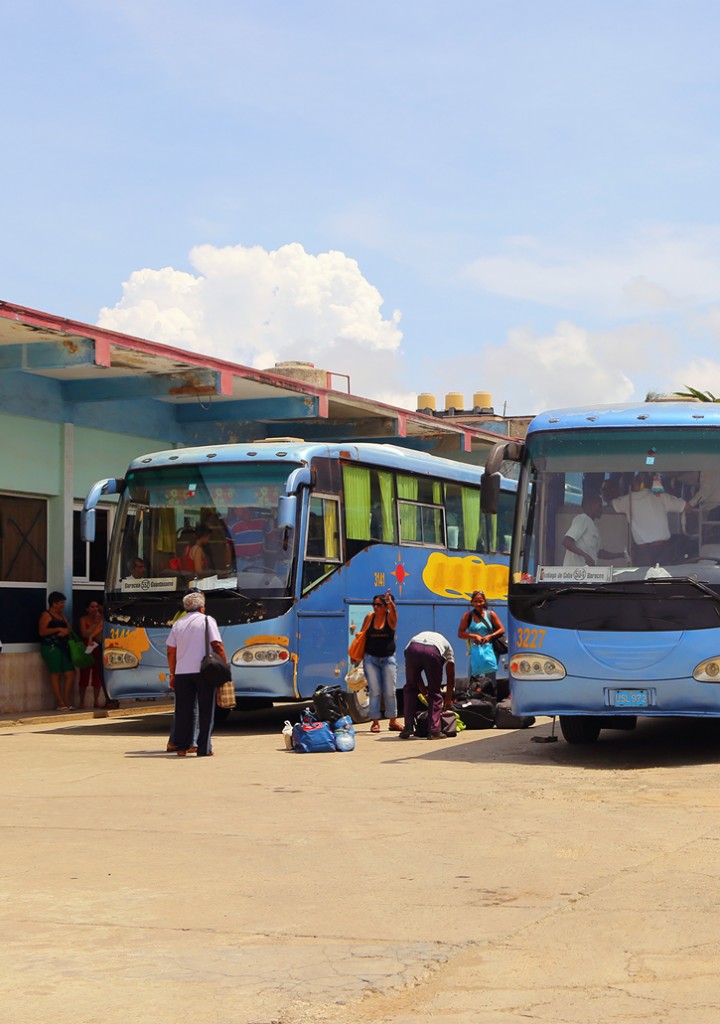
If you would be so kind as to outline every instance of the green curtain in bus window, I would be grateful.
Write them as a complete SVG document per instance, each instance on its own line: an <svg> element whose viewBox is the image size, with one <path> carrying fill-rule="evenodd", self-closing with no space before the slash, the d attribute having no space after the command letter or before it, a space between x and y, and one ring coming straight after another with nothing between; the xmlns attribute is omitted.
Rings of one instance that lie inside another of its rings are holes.
<svg viewBox="0 0 720 1024"><path fill-rule="evenodd" d="M377 470L377 478L381 496L382 518L382 534L381 538L383 542L394 543L396 539L396 527L394 511L393 488L393 474L390 472Z"/></svg>
<svg viewBox="0 0 720 1024"><path fill-rule="evenodd" d="M433 512L433 529L434 535L432 542L436 544L442 545L446 544L443 535L443 519L441 511L438 509ZM433 481L432 489L433 497L433 503L439 505L443 505L442 492L442 484L438 481Z"/></svg>
<svg viewBox="0 0 720 1024"><path fill-rule="evenodd" d="M462 502L463 534L464 538L463 547L467 550L476 550L480 526L480 492L471 488L463 487L461 493Z"/></svg>
<svg viewBox="0 0 720 1024"><path fill-rule="evenodd" d="M400 527L401 541L412 542L417 540L417 515L414 507L400 505ZM416 478L397 474L397 481L398 499L418 500L418 483Z"/></svg>
<svg viewBox="0 0 720 1024"><path fill-rule="evenodd" d="M371 489L370 476L370 471L362 467L345 465L343 469L343 481L344 491L346 535L348 539L365 540L370 538Z"/></svg>
<svg viewBox="0 0 720 1024"><path fill-rule="evenodd" d="M337 502L326 500L324 506L325 556L335 560L339 559L338 507Z"/></svg>
<svg viewBox="0 0 720 1024"><path fill-rule="evenodd" d="M161 508L159 511L159 517L157 543L157 548L160 552L174 554L176 546L176 537L175 510L172 508Z"/></svg>

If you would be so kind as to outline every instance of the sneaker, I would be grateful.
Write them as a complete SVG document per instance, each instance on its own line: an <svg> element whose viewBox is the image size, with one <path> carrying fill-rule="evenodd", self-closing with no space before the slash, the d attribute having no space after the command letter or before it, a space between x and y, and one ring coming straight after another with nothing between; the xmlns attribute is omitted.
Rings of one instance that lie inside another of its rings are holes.
<svg viewBox="0 0 720 1024"><path fill-rule="evenodd" d="M412 738L412 732L403 728L398 734L398 738L406 740Z"/></svg>
<svg viewBox="0 0 720 1024"><path fill-rule="evenodd" d="M428 735L428 740L442 740L447 738L445 734L441 732L433 733Z"/></svg>

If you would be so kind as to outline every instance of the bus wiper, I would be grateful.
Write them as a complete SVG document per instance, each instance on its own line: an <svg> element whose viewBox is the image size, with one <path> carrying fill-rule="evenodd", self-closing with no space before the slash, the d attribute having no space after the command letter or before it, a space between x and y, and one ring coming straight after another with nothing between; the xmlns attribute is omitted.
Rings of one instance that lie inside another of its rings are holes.
<svg viewBox="0 0 720 1024"><path fill-rule="evenodd" d="M107 604L114 609L121 609L129 607L134 607L138 602L153 603L167 603L167 595L142 593L125 599L121 602L109 598Z"/></svg>
<svg viewBox="0 0 720 1024"><path fill-rule="evenodd" d="M705 583L693 576L685 576L681 577L664 577L651 581L656 584L681 583L686 583L697 588L715 600L716 602L720 603L720 595Z"/></svg>
<svg viewBox="0 0 720 1024"><path fill-rule="evenodd" d="M221 589L206 591L205 595L212 595L213 599L217 596L240 597L250 602L262 602L287 600L292 596L286 593L282 595L266 595L266 593L250 595L236 589L226 588Z"/></svg>
<svg viewBox="0 0 720 1024"><path fill-rule="evenodd" d="M637 600L638 596L638 589L617 589L606 585L594 586L586 585L564 587L549 591L541 595L528 595L527 599L536 607L540 607L546 602L553 602L557 597L572 594L589 594ZM654 585L643 597L652 596L652 591L658 585L662 586L672 584L685 583L697 588L720 605L720 595L703 582L691 576L681 577L660 577L648 581L642 580L627 581L628 584L642 585L647 581Z"/></svg>

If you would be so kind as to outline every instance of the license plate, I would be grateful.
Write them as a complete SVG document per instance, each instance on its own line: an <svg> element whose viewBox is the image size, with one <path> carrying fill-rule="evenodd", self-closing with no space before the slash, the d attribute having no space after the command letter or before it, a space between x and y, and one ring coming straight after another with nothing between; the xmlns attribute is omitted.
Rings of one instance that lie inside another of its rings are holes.
<svg viewBox="0 0 720 1024"><path fill-rule="evenodd" d="M636 708L649 706L649 691L638 689L624 689L620 690L616 690L614 694L614 707L629 707Z"/></svg>

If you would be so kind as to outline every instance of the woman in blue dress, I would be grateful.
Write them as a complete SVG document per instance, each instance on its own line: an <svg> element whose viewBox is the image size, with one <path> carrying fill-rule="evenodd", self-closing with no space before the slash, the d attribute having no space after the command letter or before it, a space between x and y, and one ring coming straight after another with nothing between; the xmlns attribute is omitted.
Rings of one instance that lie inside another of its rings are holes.
<svg viewBox="0 0 720 1024"><path fill-rule="evenodd" d="M504 634L504 628L496 613L488 608L485 594L481 591L474 591L471 597L471 608L462 618L458 632L458 637L467 640L470 646L470 667L471 677L488 677L494 681L498 666L497 658L492 643L493 639Z"/></svg>

